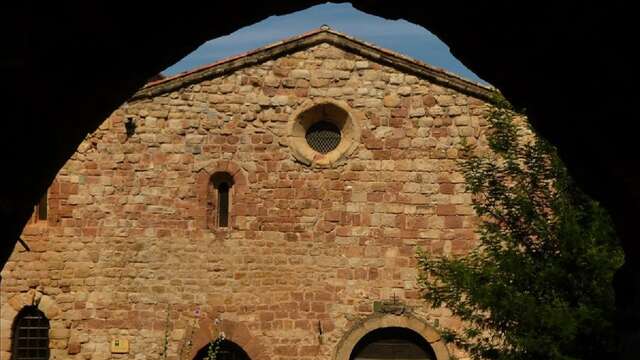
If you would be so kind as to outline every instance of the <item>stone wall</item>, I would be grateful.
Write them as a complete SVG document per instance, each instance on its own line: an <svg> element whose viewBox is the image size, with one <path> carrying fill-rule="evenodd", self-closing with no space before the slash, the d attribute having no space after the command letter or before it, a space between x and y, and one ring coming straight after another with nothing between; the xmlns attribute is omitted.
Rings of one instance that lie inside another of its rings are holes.
<svg viewBox="0 0 640 360"><path fill-rule="evenodd" d="M461 174L455 170L461 140L474 143L482 139L484 102L325 44L320 45L174 91L123 105L83 142L50 187L50 215L48 221L27 225L22 237L32 249L28 253L18 246L2 272L0 358L9 358L11 324L25 293L32 291L56 305L50 334L53 359L159 359L167 332L170 359L193 350L183 347L189 338L199 345L213 322L254 359L334 359L339 342L355 325L374 315L374 302L395 299L426 323L455 326L457 322L443 309L427 309L419 295L415 255L417 246L436 254L463 253L473 246L475 220ZM360 132L356 149L343 161L325 169L297 163L288 145L287 125L298 108L307 102L338 102L358 117ZM233 172L236 180L231 193L231 228L209 227L206 206L208 177L216 171ZM130 340L130 354L111 355L108 342L115 337ZM128 120L135 124L135 133L128 137L124 125Z"/></svg>

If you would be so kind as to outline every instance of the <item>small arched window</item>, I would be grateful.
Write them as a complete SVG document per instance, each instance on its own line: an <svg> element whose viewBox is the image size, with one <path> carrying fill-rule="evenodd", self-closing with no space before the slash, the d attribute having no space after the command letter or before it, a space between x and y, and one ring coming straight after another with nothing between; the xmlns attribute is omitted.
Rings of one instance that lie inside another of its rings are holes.
<svg viewBox="0 0 640 360"><path fill-rule="evenodd" d="M234 179L229 173L223 172L216 172L211 178L211 183L210 206L212 209L212 224L219 228L224 228L228 227L230 222L231 202L231 190L234 183Z"/></svg>
<svg viewBox="0 0 640 360"><path fill-rule="evenodd" d="M43 313L34 306L27 306L20 311L16 317L13 328L12 351L12 360L44 360L49 359L49 321Z"/></svg>

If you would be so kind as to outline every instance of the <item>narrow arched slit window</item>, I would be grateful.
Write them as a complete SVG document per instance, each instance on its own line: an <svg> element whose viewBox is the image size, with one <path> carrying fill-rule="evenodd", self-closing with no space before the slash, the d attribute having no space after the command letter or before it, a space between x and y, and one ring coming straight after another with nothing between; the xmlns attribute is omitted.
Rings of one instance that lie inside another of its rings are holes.
<svg viewBox="0 0 640 360"><path fill-rule="evenodd" d="M229 191L230 187L228 183L224 182L218 186L218 227L228 227L229 211Z"/></svg>
<svg viewBox="0 0 640 360"><path fill-rule="evenodd" d="M219 228L224 228L229 227L231 207L231 190L234 183L233 177L229 173L223 172L217 172L211 177L212 193L210 197L210 201L214 211L212 212L213 219L212 223Z"/></svg>
<svg viewBox="0 0 640 360"><path fill-rule="evenodd" d="M49 321L43 313L34 306L27 306L20 311L16 317L13 328L12 351L12 359L17 360L41 360L49 359Z"/></svg>

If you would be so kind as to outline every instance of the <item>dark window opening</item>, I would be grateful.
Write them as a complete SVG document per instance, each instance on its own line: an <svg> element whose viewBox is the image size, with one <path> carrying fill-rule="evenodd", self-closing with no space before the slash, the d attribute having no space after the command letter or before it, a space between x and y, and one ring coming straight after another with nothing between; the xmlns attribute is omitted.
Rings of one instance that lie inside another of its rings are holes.
<svg viewBox="0 0 640 360"><path fill-rule="evenodd" d="M341 141L341 130L333 123L326 121L320 121L315 123L308 128L305 135L306 141L311 148L316 151L323 154L329 153L337 148Z"/></svg>
<svg viewBox="0 0 640 360"><path fill-rule="evenodd" d="M43 313L33 306L26 307L18 314L14 323L12 346L12 359L17 360L44 360L49 359L49 321Z"/></svg>
<svg viewBox="0 0 640 360"><path fill-rule="evenodd" d="M249 356L246 353L241 347L236 344L232 342L227 340L223 340L219 347L217 355L216 360L250 360ZM194 358L194 360L204 360L208 359L209 346L207 345L202 348L197 354Z"/></svg>
<svg viewBox="0 0 640 360"><path fill-rule="evenodd" d="M48 190L40 199L36 205L34 207L34 212L32 218L32 222L46 221L48 216Z"/></svg>
<svg viewBox="0 0 640 360"><path fill-rule="evenodd" d="M363 337L355 346L350 356L350 360L436 360L435 354L427 341L419 334L409 329L396 327L388 327L374 330Z"/></svg>
<svg viewBox="0 0 640 360"><path fill-rule="evenodd" d="M47 195L48 195L45 191L45 193L40 200L40 201L37 207L38 208L37 217L38 215L38 220L47 220L48 212L48 202Z"/></svg>
<svg viewBox="0 0 640 360"><path fill-rule="evenodd" d="M226 183L221 183L218 187L218 227L228 227L229 207L229 184L225 182Z"/></svg>
<svg viewBox="0 0 640 360"><path fill-rule="evenodd" d="M211 193L209 197L209 207L213 213L210 216L213 225L220 228L224 228L229 227L231 207L231 189L234 183L234 179L229 173L223 172L216 172L211 178Z"/></svg>

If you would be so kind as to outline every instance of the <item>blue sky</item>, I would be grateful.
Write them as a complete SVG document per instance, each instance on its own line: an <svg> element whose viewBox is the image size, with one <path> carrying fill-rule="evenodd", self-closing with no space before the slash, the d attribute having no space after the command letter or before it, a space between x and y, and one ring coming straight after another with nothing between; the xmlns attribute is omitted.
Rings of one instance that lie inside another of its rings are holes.
<svg viewBox="0 0 640 360"><path fill-rule="evenodd" d="M163 75L172 75L250 50L317 28L325 24L336 30L385 48L393 50L415 58L437 67L440 67L474 81L483 81L463 65L450 53L447 45L424 28L404 20L388 20L358 11L349 4L332 4L328 3L283 16L272 16L260 22L241 29L227 36L221 37L207 42L177 63L163 71Z"/></svg>

